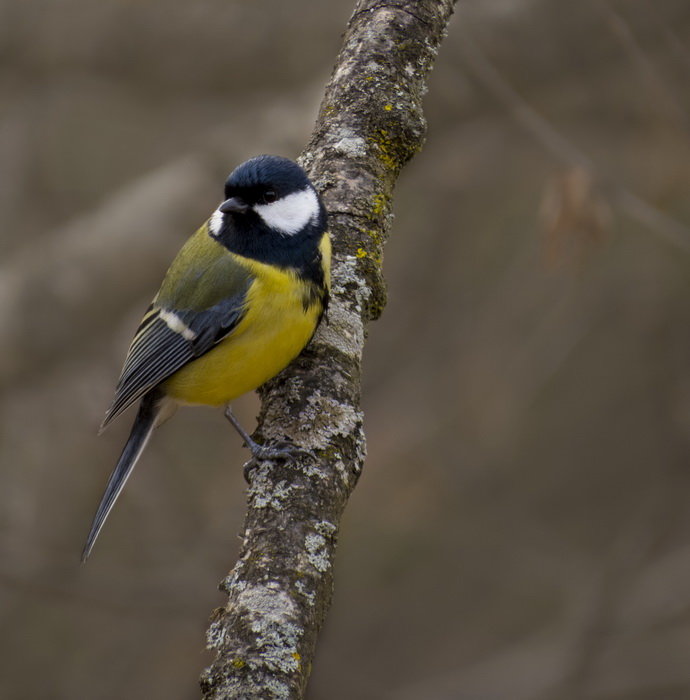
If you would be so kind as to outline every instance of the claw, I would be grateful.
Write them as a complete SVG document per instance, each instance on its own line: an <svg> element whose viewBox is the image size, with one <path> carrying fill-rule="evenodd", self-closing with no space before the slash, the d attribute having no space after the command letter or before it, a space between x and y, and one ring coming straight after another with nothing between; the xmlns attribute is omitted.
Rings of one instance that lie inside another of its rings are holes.
<svg viewBox="0 0 690 700"><path fill-rule="evenodd" d="M225 411L225 415L243 439L245 444L249 449L252 455L252 459L245 463L243 470L245 479L249 484L250 471L255 467L259 461L268 460L276 460L281 459L296 464L300 456L304 456L316 461L317 457L311 450L300 448L290 443L281 443L275 446L265 445L260 445L254 441L242 427L232 412L230 405L228 405Z"/></svg>
<svg viewBox="0 0 690 700"><path fill-rule="evenodd" d="M259 459L284 459L293 463L297 463L299 457L308 457L315 460L316 456L312 451L298 447L291 443L286 442L280 443L275 446L262 446L254 442L250 449L254 458Z"/></svg>
<svg viewBox="0 0 690 700"><path fill-rule="evenodd" d="M300 448L290 443L280 443L275 446L270 446L260 445L251 439L250 444L246 446L251 450L252 458L245 463L243 467L243 472L246 483L250 483L251 472L257 467L259 462L265 460L285 460L295 466L298 462L299 457L306 457L316 461L316 455L310 450Z"/></svg>

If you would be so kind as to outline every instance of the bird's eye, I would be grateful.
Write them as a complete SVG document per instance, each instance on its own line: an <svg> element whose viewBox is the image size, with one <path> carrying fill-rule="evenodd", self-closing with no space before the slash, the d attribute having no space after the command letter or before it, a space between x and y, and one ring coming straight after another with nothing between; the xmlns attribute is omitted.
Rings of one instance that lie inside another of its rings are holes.
<svg viewBox="0 0 690 700"><path fill-rule="evenodd" d="M263 198L265 203L271 203L276 201L277 197L276 192L272 190L267 190L264 194Z"/></svg>

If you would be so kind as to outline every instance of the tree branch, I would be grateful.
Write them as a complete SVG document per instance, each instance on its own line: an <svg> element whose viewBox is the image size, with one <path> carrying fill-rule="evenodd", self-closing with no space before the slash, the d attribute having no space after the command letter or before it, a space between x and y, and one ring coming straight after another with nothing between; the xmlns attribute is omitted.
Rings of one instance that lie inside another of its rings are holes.
<svg viewBox="0 0 690 700"><path fill-rule="evenodd" d="M392 194L400 169L421 147L426 129L421 106L427 78L453 10L454 0L400 0L396 2L359 1L349 22L342 47L324 97L312 138L301 159L327 205L334 251L332 300L326 318L309 347L291 366L261 390L263 404L257 432L263 440L279 441L288 439L318 455L318 461L304 460L298 465L264 462L252 471L241 554L236 566L220 586L230 597L225 608L216 611L208 632L208 647L217 651L217 659L202 675L203 698L303 698L311 667L318 633L330 604L333 582L332 570L340 516L360 474L365 454L360 397L361 360L366 322L379 316L386 301L381 265L383 248L390 227Z"/></svg>

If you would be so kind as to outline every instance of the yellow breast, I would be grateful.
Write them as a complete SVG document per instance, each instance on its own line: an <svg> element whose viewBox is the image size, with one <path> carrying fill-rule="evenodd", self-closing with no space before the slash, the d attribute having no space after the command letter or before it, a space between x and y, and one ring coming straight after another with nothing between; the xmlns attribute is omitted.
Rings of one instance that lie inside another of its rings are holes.
<svg viewBox="0 0 690 700"><path fill-rule="evenodd" d="M309 296L309 285L291 271L247 260L247 264L255 278L248 291L246 314L235 329L213 349L176 372L162 386L167 395L182 403L217 405L228 403L244 393L252 391L286 367L301 351L313 335L322 311L321 301L312 302L305 308L304 302Z"/></svg>

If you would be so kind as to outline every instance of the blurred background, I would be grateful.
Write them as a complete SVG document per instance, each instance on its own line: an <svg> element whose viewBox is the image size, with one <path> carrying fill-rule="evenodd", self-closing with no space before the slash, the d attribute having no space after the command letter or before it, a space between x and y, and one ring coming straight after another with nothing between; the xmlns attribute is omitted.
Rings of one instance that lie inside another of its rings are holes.
<svg viewBox="0 0 690 700"><path fill-rule="evenodd" d="M673 700L690 697L690 8L687 0L462 0L439 56L426 100L428 144L402 174L395 200L395 221L385 260L390 299L383 317L371 326L366 350L364 400L369 457L342 524L333 607L321 637L309 692L309 700ZM178 246L219 202L226 173L246 157L267 151L295 157L307 141L353 2L199 0L193 3L65 0L0 3L0 672L1 698L185 699L198 697L197 676L211 658L203 649L208 615L225 601L216 586L235 560L244 510L243 462L247 455L217 410L184 411L157 433L111 517L86 568L78 556L96 504L128 431L130 415L96 438L132 333ZM259 405L253 395L236 403L238 415L251 427Z"/></svg>

